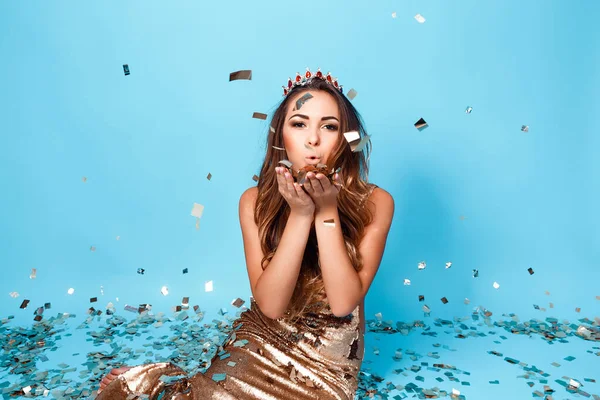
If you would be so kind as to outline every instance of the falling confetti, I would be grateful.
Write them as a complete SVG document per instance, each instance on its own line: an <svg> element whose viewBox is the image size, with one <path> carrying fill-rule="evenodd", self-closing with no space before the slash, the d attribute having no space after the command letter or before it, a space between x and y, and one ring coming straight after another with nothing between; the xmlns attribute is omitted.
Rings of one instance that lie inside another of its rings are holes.
<svg viewBox="0 0 600 400"><path fill-rule="evenodd" d="M346 140L350 146L352 152L357 152L362 151L370 139L370 135L366 135L361 138L359 132L355 131L350 131L343 134Z"/></svg>
<svg viewBox="0 0 600 400"><path fill-rule="evenodd" d="M421 15L420 14L416 14L414 18L420 23L421 23L421 24L425 22L425 18ZM434 24L435 26L435 23Z"/></svg>
<svg viewBox="0 0 600 400"><path fill-rule="evenodd" d="M428 127L428 125L424 119L422 118L421 118L413 125L420 131L422 131Z"/></svg>
<svg viewBox="0 0 600 400"><path fill-rule="evenodd" d="M256 112L254 112L252 118L264 120L266 120L268 116L267 115L267 114Z"/></svg>
<svg viewBox="0 0 600 400"><path fill-rule="evenodd" d="M163 296L167 296L169 292L168 291L168 290L167 286L163 286L160 291Z"/></svg>
<svg viewBox="0 0 600 400"><path fill-rule="evenodd" d="M411 285L411 281L408 279L404 279L404 285Z"/></svg>
<svg viewBox="0 0 600 400"><path fill-rule="evenodd" d="M203 205L196 203L194 203L191 213L192 216L196 217L196 229L199 229L199 223L203 213L204 207Z"/></svg>
<svg viewBox="0 0 600 400"><path fill-rule="evenodd" d="M451 268L452 264L452 262L447 262L445 266L446 270L447 269Z"/></svg>
<svg viewBox="0 0 600 400"><path fill-rule="evenodd" d="M397 13L395 12L392 13L392 18L396 18L397 17Z"/></svg>
<svg viewBox="0 0 600 400"><path fill-rule="evenodd" d="M130 75L130 70L128 64L124 64L123 67L125 77L126 76Z"/></svg>
<svg viewBox="0 0 600 400"><path fill-rule="evenodd" d="M356 90L355 89L351 89L347 92L346 96L351 100L353 100L357 95L358 94Z"/></svg>
<svg viewBox="0 0 600 400"><path fill-rule="evenodd" d="M205 292L212 292L213 290L213 281L207 281L205 284Z"/></svg>
<svg viewBox="0 0 600 400"><path fill-rule="evenodd" d="M424 270L426 267L426 262L424 261L420 262L418 265L418 269L420 270Z"/></svg>
<svg viewBox="0 0 600 400"><path fill-rule="evenodd" d="M206 176L207 180L209 180L210 181L212 177L212 174L210 173L208 173L207 178Z"/></svg>
<svg viewBox="0 0 600 400"><path fill-rule="evenodd" d="M498 289L500 285L496 282L494 282L493 285L494 288L497 289Z"/></svg>
<svg viewBox="0 0 600 400"><path fill-rule="evenodd" d="M472 273L474 278L477 278L479 275L479 271L475 269L473 269Z"/></svg>
<svg viewBox="0 0 600 400"><path fill-rule="evenodd" d="M31 274L30 275L30 279L35 279L36 277L37 272L36 268L32 268Z"/></svg>
<svg viewBox="0 0 600 400"><path fill-rule="evenodd" d="M469 106L469 107L466 108L465 113L470 114L472 112L473 108Z"/></svg>
<svg viewBox="0 0 600 400"><path fill-rule="evenodd" d="M296 101L294 111L299 110L300 110L303 105L308 101L314 97L309 93L306 93L303 95Z"/></svg>
<svg viewBox="0 0 600 400"><path fill-rule="evenodd" d="M74 293L75 289L73 288L69 288L67 292L70 296L71 295Z"/></svg>
<svg viewBox="0 0 600 400"><path fill-rule="evenodd" d="M230 73L229 81L240 80L251 80L252 76L252 71L250 70L241 70L234 72Z"/></svg>
<svg viewBox="0 0 600 400"><path fill-rule="evenodd" d="M141 268L138 268L137 271L138 274L142 274L142 276L145 272L145 269Z"/></svg>
<svg viewBox="0 0 600 400"><path fill-rule="evenodd" d="M522 124L521 131L525 132L529 132L529 126L523 125Z"/></svg>

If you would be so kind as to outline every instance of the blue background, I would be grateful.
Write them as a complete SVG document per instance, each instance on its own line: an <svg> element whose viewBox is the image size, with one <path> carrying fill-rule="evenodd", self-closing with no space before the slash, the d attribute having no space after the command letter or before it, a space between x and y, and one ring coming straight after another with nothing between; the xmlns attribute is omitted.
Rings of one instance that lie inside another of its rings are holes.
<svg viewBox="0 0 600 400"><path fill-rule="evenodd" d="M0 178L2 182L0 216L0 318L15 316L6 326L31 326L34 308L51 301L50 315L66 312L78 315L69 326L82 322L90 305L102 310L110 300L127 319L136 316L123 310L124 305L152 304L154 312L169 312L185 296L206 311L209 322L223 306L234 315L231 301L240 296L249 305L250 291L238 218L238 198L259 171L270 121L288 78L305 69L331 71L348 92L352 87L359 93L353 102L363 117L373 145L370 180L394 195L396 210L383 261L366 299L366 318L409 322L419 319L432 326L436 318L468 317L478 305L493 312L493 321L513 312L523 321L551 317L569 321L600 316L600 212L600 138L600 71L600 3L595 1L347 1L308 3L270 0L261 2L139 1L117 2L0 2L0 114ZM546 371L557 398L571 396L554 381L563 377L600 379L600 361L593 343L572 336L567 343L546 344L538 334L528 337L482 326L480 332L496 331L498 335L457 340L452 328L440 329L439 337L367 334L363 370L378 373L394 384L457 389L469 399L529 398L544 385L528 386L520 368L486 352L493 349ZM449 363L472 374L460 378L472 385L436 381L426 372L424 383L393 372L424 361ZM38 368L45 369L62 362L79 367L92 347L81 332L73 332ZM392 361L397 348L418 351L424 359ZM231 71L252 69L252 80L228 82ZM195 202L206 206L198 230L190 213ZM600 394L599 383L585 383L584 391ZM423 117L430 127L420 132L412 124ZM251 118L254 111L270 114L266 121ZM0 369L0 382L15 378ZM213 280L214 292L205 292L204 283ZM423 316L423 303L431 307L431 317ZM427 21L421 25L413 17L419 12ZM18 309L23 299L32 301L27 309ZM440 350L440 361L425 356ZM458 351L431 347L436 342ZM162 286L170 288L168 297L159 293ZM128 64L132 74L125 76L122 65ZM32 267L37 269L37 279L29 279ZM510 337L499 345L498 333Z"/></svg>

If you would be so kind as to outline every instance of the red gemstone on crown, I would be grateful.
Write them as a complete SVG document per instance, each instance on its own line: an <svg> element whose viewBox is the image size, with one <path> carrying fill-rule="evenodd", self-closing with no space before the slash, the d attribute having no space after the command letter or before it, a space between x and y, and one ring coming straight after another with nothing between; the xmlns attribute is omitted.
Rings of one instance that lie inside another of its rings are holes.
<svg viewBox="0 0 600 400"><path fill-rule="evenodd" d="M328 73L326 77L326 80L331 83L332 82L332 78L329 72Z"/></svg>
<svg viewBox="0 0 600 400"><path fill-rule="evenodd" d="M305 74L306 79L310 79L312 75L308 68L307 67L307 72Z"/></svg>
<svg viewBox="0 0 600 400"><path fill-rule="evenodd" d="M296 79L295 77L296 82L300 82L302 78L300 74L298 72L296 77Z"/></svg>
<svg viewBox="0 0 600 400"><path fill-rule="evenodd" d="M322 78L323 76L321 71L319 69L316 73L316 77L319 78L323 79Z"/></svg>
<svg viewBox="0 0 600 400"><path fill-rule="evenodd" d="M291 79L292 78L289 78L288 83L288 89L291 89L293 85L293 83Z"/></svg>
<svg viewBox="0 0 600 400"><path fill-rule="evenodd" d="M337 89L338 87L338 83L336 79L333 83L333 84Z"/></svg>

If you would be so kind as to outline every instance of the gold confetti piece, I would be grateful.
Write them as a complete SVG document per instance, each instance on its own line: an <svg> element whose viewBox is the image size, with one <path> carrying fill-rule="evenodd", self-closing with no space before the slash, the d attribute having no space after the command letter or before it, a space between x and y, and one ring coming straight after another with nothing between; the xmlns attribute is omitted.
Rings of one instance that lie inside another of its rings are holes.
<svg viewBox="0 0 600 400"><path fill-rule="evenodd" d="M472 112L473 108L469 106L469 107L466 108L465 113L470 114Z"/></svg>
<svg viewBox="0 0 600 400"><path fill-rule="evenodd" d="M191 215L198 218L201 218L202 214L203 214L204 206L200 204L196 203L194 203L193 208L191 212Z"/></svg>
<svg viewBox="0 0 600 400"><path fill-rule="evenodd" d="M333 219L328 219L323 221L323 224L327 227L335 228L335 220Z"/></svg>
<svg viewBox="0 0 600 400"><path fill-rule="evenodd" d="M397 13L395 12L392 13L392 18L396 18L397 17Z"/></svg>
<svg viewBox="0 0 600 400"><path fill-rule="evenodd" d="M168 294L168 288L167 286L163 286L160 291L163 295L163 296L167 296Z"/></svg>
<svg viewBox="0 0 600 400"><path fill-rule="evenodd" d="M549 306L550 308L554 308L554 304L551 302L550 301Z"/></svg>
<svg viewBox="0 0 600 400"><path fill-rule="evenodd" d="M404 279L404 285L410 285L411 283L412 282L408 279Z"/></svg>
<svg viewBox="0 0 600 400"><path fill-rule="evenodd" d="M426 262L424 261L420 262L418 265L418 269L421 270L425 269L426 267Z"/></svg>
<svg viewBox="0 0 600 400"><path fill-rule="evenodd" d="M267 118L267 114L256 112L254 112L252 118L264 120L268 119Z"/></svg>
<svg viewBox="0 0 600 400"><path fill-rule="evenodd" d="M25 309L29 303L29 300L25 299L20 306L21 309Z"/></svg>
<svg viewBox="0 0 600 400"><path fill-rule="evenodd" d="M343 134L345 138L349 144L352 152L357 152L362 151L370 139L371 136L368 134L361 138L358 131L350 131Z"/></svg>
<svg viewBox="0 0 600 400"><path fill-rule="evenodd" d="M523 125L522 124L521 131L525 132L529 132L529 126Z"/></svg>
<svg viewBox="0 0 600 400"><path fill-rule="evenodd" d="M75 289L73 288L69 288L68 290L68 294L71 295L74 293Z"/></svg>
<svg viewBox="0 0 600 400"><path fill-rule="evenodd" d="M189 297L183 297L181 305L182 305L183 309L189 309Z"/></svg>
<svg viewBox="0 0 600 400"><path fill-rule="evenodd" d="M130 75L130 69L128 65L129 64L125 64L123 65L124 75L126 76Z"/></svg>
<svg viewBox="0 0 600 400"><path fill-rule="evenodd" d="M420 131L421 131L427 128L429 126L423 118L421 118L413 125Z"/></svg>
<svg viewBox="0 0 600 400"><path fill-rule="evenodd" d="M207 281L205 284L205 292L212 292L213 290L213 281Z"/></svg>
<svg viewBox="0 0 600 400"><path fill-rule="evenodd" d="M429 313L431 312L430 308L426 305L425 304L422 308L422 309L425 313Z"/></svg>
<svg viewBox="0 0 600 400"><path fill-rule="evenodd" d="M420 23L424 23L425 22L425 18L421 15L420 14L416 14L414 18Z"/></svg>
<svg viewBox="0 0 600 400"><path fill-rule="evenodd" d="M596 296L596 300L600 300L600 296Z"/></svg>
<svg viewBox="0 0 600 400"><path fill-rule="evenodd" d="M442 304L447 304L448 302L447 298L446 297L442 297L444 298L441 298L441 301L444 303Z"/></svg>
<svg viewBox="0 0 600 400"><path fill-rule="evenodd" d="M354 89L350 89L346 95L350 100L353 100L357 95L358 94L356 90Z"/></svg>
<svg viewBox="0 0 600 400"><path fill-rule="evenodd" d="M531 267L527 269L529 270L528 271L530 275L533 275L534 273L533 269Z"/></svg>
<svg viewBox="0 0 600 400"><path fill-rule="evenodd" d="M556 362L554 362L550 364L556 367L560 367L562 365Z"/></svg>
<svg viewBox="0 0 600 400"><path fill-rule="evenodd" d="M284 159L284 160L279 161L279 164L282 164L286 166L286 167L291 169L293 164L289 161Z"/></svg>
<svg viewBox="0 0 600 400"><path fill-rule="evenodd" d="M82 177L83 184L84 183L86 183L87 179L87 177Z"/></svg>
<svg viewBox="0 0 600 400"><path fill-rule="evenodd" d="M32 268L31 274L30 275L30 279L35 279L36 277L36 272L37 274L36 268Z"/></svg>
<svg viewBox="0 0 600 400"><path fill-rule="evenodd" d="M445 268L447 269L451 268L452 264L452 262L447 262Z"/></svg>
<svg viewBox="0 0 600 400"><path fill-rule="evenodd" d="M418 298L419 298L419 302L425 301L424 300L424 295L419 295Z"/></svg>
<svg viewBox="0 0 600 400"><path fill-rule="evenodd" d="M95 246L91 246L90 249L90 251L95 252L96 248Z"/></svg>
<svg viewBox="0 0 600 400"><path fill-rule="evenodd" d="M208 173L207 177L207 181L208 179L210 181L212 177L212 174L210 173Z"/></svg>
<svg viewBox="0 0 600 400"><path fill-rule="evenodd" d="M501 286L496 282L494 282L493 285L494 288L497 289Z"/></svg>
<svg viewBox="0 0 600 400"><path fill-rule="evenodd" d="M581 307L580 309L579 307L574 310L578 313L581 311Z"/></svg>
<svg viewBox="0 0 600 400"><path fill-rule="evenodd" d="M274 128L271 126L270 125L270 130L273 134L274 133L276 132Z"/></svg>
<svg viewBox="0 0 600 400"><path fill-rule="evenodd" d="M547 295L550 295L550 292L549 291L545 291L546 296Z"/></svg>
<svg viewBox="0 0 600 400"><path fill-rule="evenodd" d="M273 148L277 150L285 151L285 148L279 147L273 145L272 148Z"/></svg>
<svg viewBox="0 0 600 400"><path fill-rule="evenodd" d="M241 70L230 73L229 81L240 80L251 80L252 76L252 71L250 70Z"/></svg>
<svg viewBox="0 0 600 400"><path fill-rule="evenodd" d="M259 177L257 175L253 175L252 180L256 182L260 181L259 180Z"/></svg>
<svg viewBox="0 0 600 400"><path fill-rule="evenodd" d="M245 302L245 301L240 298L238 298L231 302L231 305L237 308L241 307Z"/></svg>
<svg viewBox="0 0 600 400"><path fill-rule="evenodd" d="M454 388L452 388L452 396L460 396L460 391Z"/></svg>

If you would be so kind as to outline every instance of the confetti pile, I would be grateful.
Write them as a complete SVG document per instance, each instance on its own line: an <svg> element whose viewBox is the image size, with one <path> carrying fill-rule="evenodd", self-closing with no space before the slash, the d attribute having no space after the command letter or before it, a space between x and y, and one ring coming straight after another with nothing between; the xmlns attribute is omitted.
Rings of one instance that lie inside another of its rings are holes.
<svg viewBox="0 0 600 400"><path fill-rule="evenodd" d="M169 361L179 366L189 374L205 373L214 357L224 353L223 345L232 331L233 323L246 308L242 306L234 318L226 314L224 319L201 325L204 314L197 305L193 307L194 313L190 314L179 306L170 318L160 313L154 316L145 304L136 309L126 305L126 311L135 311L138 315L131 321L113 311L105 316L103 329L95 331L89 326L96 316L99 321L101 312L94 310L76 329L85 329L93 346L109 345L110 351L90 352L79 374L78 383L64 377L67 372L75 372L77 368L64 363L57 369L46 370L41 367L48 359L45 354L58 348L59 341L71 336L68 332L68 320L78 318L74 315L62 314L36 322L29 328L13 328L6 326L13 317L0 320L0 342L3 352L0 356L0 367L18 380L15 384L1 383L0 390L5 399L18 396L37 397L50 395L57 399L80 399L95 395L100 381L111 369L126 365L138 365L144 363ZM600 318L594 321L584 318L572 323L549 317L543 321L535 320L519 323L516 314L502 315L508 319L491 320L493 313L482 307L476 307L469 319L457 318L451 320L433 319L433 326L419 320L410 323L383 321L380 314L366 321L367 335L382 334L408 336L418 334L436 337L446 334L459 339L471 339L498 334L488 329L503 330L506 334L538 336L549 344L568 343L567 339L574 338L592 342L600 342ZM358 398L368 398L377 395L386 396L416 394L421 398L440 398L448 396L458 399L467 398L454 388L449 392L436 388L424 388L413 382L403 386L384 381L377 373L369 371L366 353L359 379ZM543 391L535 390L532 395L541 397L559 391L578 394L598 400L600 396L586 392L581 382L594 383L595 379L562 377L550 380L550 374L526 363L494 351L488 351L489 356L505 361L524 371L531 387L537 383L544 386ZM440 373L436 380L441 383L445 381L469 387L469 372L439 361L432 364L425 362L394 370L394 372L421 383L425 378L417 374L423 369ZM145 338L147 349L134 350L122 344L120 338L129 339L170 323L171 336L164 335L156 338L151 334ZM170 356L139 360L142 355L149 357L154 354L149 349L156 350L167 349L171 351ZM414 363L424 356L407 349L405 353ZM389 357L394 361L402 360L403 353L399 350ZM427 354L428 358L440 359L441 355L435 351ZM238 308L244 301L238 298L232 304ZM593 346L595 356L600 356L600 346ZM436 344L433 346L451 350L447 345ZM564 359L571 362L576 357L570 356ZM507 340L507 336L499 335L500 339ZM499 384L496 380L489 384Z"/></svg>

